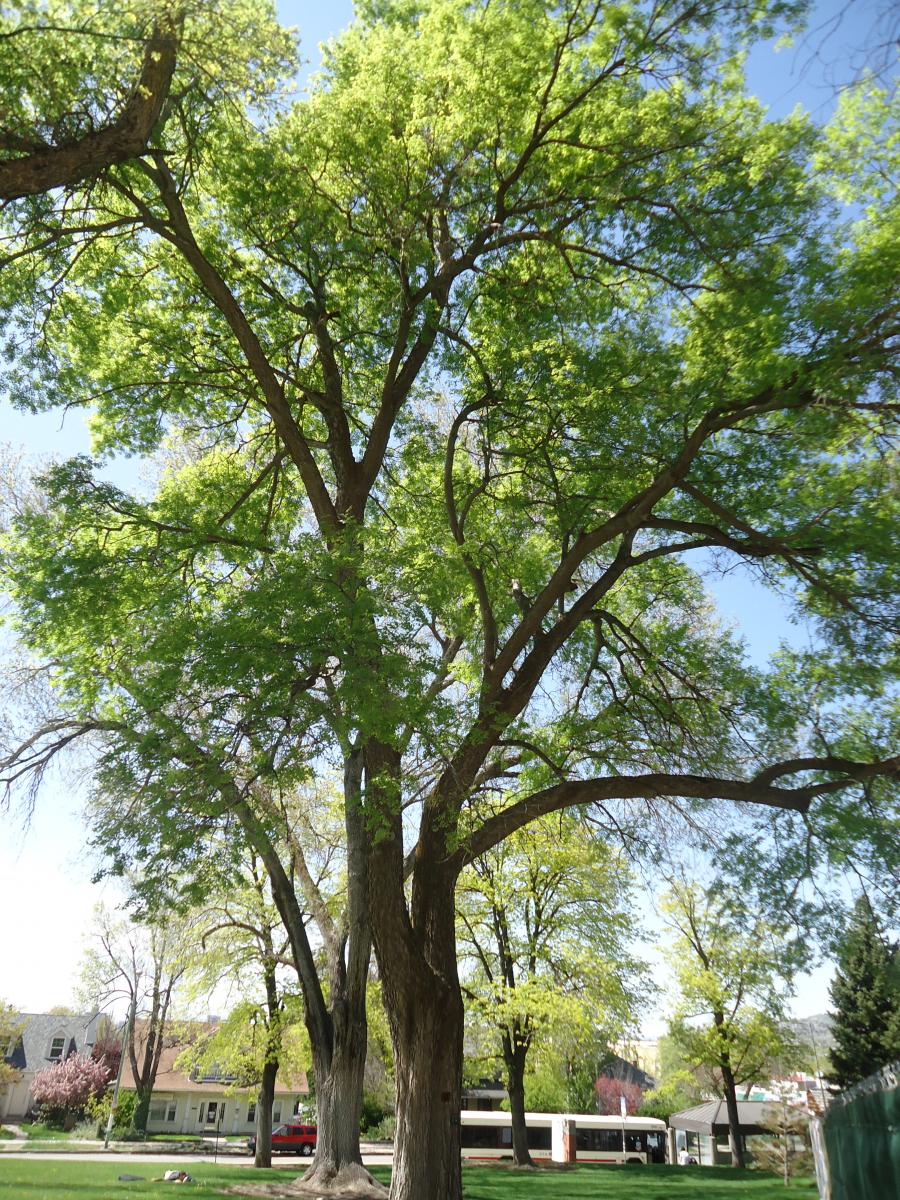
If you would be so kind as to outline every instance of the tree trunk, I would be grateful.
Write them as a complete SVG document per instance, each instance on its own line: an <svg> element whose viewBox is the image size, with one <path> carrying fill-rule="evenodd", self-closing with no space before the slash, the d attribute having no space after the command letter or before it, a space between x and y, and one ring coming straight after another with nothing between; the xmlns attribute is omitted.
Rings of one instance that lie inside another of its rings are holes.
<svg viewBox="0 0 900 1200"><path fill-rule="evenodd" d="M463 1010L458 984L455 989L433 975L431 979L410 979L402 1012L390 1011L397 1091L396 1130L390 1200L461 1200L460 1125L462 1061Z"/></svg>
<svg viewBox="0 0 900 1200"><path fill-rule="evenodd" d="M270 1060L268 1056L263 1068L259 1091L256 1113L256 1144L254 1160L254 1166L258 1168L269 1168L272 1164L272 1113L278 1064L278 1060Z"/></svg>
<svg viewBox="0 0 900 1200"><path fill-rule="evenodd" d="M342 951L332 957L329 970L330 995L326 1001L305 927L303 913L292 883L271 841L246 804L240 801L235 806L268 872L275 903L286 929L303 994L305 1021L312 1050L317 1102L317 1142L315 1159L305 1175L291 1186L294 1193L321 1196L353 1185L357 1193L383 1197L386 1191L363 1166L359 1145L359 1121L362 1103L362 1086L367 1044L365 997L366 972L371 951L367 924L356 916L365 906L366 881L348 873L349 936L346 965ZM348 840L348 858L355 852Z"/></svg>
<svg viewBox="0 0 900 1200"><path fill-rule="evenodd" d="M135 1134L146 1138L146 1130L149 1114L149 1110L152 1094L152 1082L150 1088L146 1090L136 1087L136 1103L132 1120L132 1130Z"/></svg>
<svg viewBox="0 0 900 1200"><path fill-rule="evenodd" d="M533 1168L534 1164L530 1154L525 1117L525 1100L524 1077L527 1046L519 1040L519 1029L502 1033L503 1053L507 1076L507 1089L510 1105L513 1151L513 1159L516 1166Z"/></svg>
<svg viewBox="0 0 900 1200"><path fill-rule="evenodd" d="M448 853L446 825L434 822L426 808L420 828L409 908L406 898L400 790L400 755L394 748L374 743L366 747L367 808L378 817L378 836L370 841L370 908L372 933L383 986L383 997L391 1031L397 1095L396 1126L390 1200L462 1200L460 1150L460 1118L462 1075L463 1007L457 971L454 901L456 874Z"/></svg>
<svg viewBox="0 0 900 1200"><path fill-rule="evenodd" d="M360 1118L362 1105L362 1086L366 1052L366 1021L338 1019L335 1024L335 1033L330 1068L316 1067L316 1093L318 1130L315 1160L301 1181L303 1191L312 1190L318 1196L325 1190L357 1185L359 1192L369 1191L384 1196L384 1189L376 1182L362 1163L359 1145Z"/></svg>
<svg viewBox="0 0 900 1200"><path fill-rule="evenodd" d="M729 1138L733 1167L745 1168L745 1158L739 1118L735 1079L728 1059L726 1055L721 1064L723 1079L723 1087L729 1123Z"/></svg>

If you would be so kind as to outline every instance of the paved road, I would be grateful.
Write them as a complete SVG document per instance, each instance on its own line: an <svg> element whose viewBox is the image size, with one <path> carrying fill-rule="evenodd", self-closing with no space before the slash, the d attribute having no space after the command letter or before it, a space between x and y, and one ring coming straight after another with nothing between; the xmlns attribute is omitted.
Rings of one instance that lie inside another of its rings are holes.
<svg viewBox="0 0 900 1200"><path fill-rule="evenodd" d="M212 1152L201 1154L183 1154L112 1152L99 1151L86 1153L18 1151L4 1151L0 1157L5 1158L75 1161L99 1161L129 1164L179 1166L184 1164L221 1162L231 1166L253 1167L253 1159L249 1154L219 1153L216 1161ZM273 1167L289 1169L296 1171L305 1169L310 1160L296 1156L285 1156L273 1157ZM393 1157L388 1150L375 1153L364 1152L362 1157L365 1165L390 1165Z"/></svg>

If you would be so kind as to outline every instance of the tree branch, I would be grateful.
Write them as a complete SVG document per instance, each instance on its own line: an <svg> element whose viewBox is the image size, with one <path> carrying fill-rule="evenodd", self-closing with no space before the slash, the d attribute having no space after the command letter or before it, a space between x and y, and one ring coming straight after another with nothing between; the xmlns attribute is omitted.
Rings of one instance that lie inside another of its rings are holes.
<svg viewBox="0 0 900 1200"><path fill-rule="evenodd" d="M111 166L140 156L145 152L168 95L175 69L180 42L183 15L180 9L175 9L156 19L146 44L139 78L119 116L109 124L71 141L56 145L40 144L26 154L0 162L0 201L7 201L46 192L54 188L70 186Z"/></svg>
<svg viewBox="0 0 900 1200"><path fill-rule="evenodd" d="M517 830L540 816L574 806L598 803L613 799L681 797L700 799L723 799L805 813L817 797L875 777L896 777L900 772L900 756L873 763L860 763L831 757L798 759L774 765L748 781L691 775L654 773L638 776L617 776L561 783L536 792L485 821L455 854L460 869ZM793 788L776 787L769 781L801 770L842 771L845 778Z"/></svg>

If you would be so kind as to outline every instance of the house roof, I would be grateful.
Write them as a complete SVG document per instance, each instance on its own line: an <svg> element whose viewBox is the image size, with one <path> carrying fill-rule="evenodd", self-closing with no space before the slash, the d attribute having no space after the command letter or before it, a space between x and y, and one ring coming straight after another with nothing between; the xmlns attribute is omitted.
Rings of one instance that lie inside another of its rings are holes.
<svg viewBox="0 0 900 1200"><path fill-rule="evenodd" d="M64 1041L62 1057L66 1059L72 1052L88 1053L96 1040L96 1029L101 1014L95 1012L70 1015L19 1013L13 1019L13 1024L20 1030L20 1037L5 1060L12 1066L23 1071L36 1071L50 1065L49 1053L54 1038L62 1037Z"/></svg>
<svg viewBox="0 0 900 1200"><path fill-rule="evenodd" d="M724 1100L716 1100L697 1105L670 1116L669 1123L673 1128L705 1135L727 1134L729 1127L727 1108ZM778 1108L770 1102L758 1101L737 1101L740 1129L746 1134L767 1132L764 1124L770 1117L776 1114Z"/></svg>
<svg viewBox="0 0 900 1200"><path fill-rule="evenodd" d="M175 1067L176 1061L194 1039L180 1026L178 1040L163 1046L153 1090L155 1094L170 1092L188 1092L196 1094L219 1095L233 1086L228 1079L213 1080L192 1079L188 1073ZM301 1072L295 1076L284 1078L280 1075L276 1077L275 1096L310 1094L306 1074ZM134 1089L136 1083L127 1055L123 1067L121 1086L126 1089ZM210 1030L208 1025L198 1026L193 1032L195 1037ZM235 1092L253 1093L254 1088L233 1088ZM142 1029L138 1024L138 1040L140 1046Z"/></svg>
<svg viewBox="0 0 900 1200"><path fill-rule="evenodd" d="M636 1064L616 1053L610 1053L600 1074L618 1081L633 1083L645 1090L655 1086L655 1079Z"/></svg>

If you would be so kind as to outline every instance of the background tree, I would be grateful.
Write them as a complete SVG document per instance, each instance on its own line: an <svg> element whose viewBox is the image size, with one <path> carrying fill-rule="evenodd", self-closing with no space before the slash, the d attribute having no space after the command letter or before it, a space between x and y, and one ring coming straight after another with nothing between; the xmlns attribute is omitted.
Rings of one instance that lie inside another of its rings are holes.
<svg viewBox="0 0 900 1200"><path fill-rule="evenodd" d="M0 1096L2 1096L8 1086L18 1081L21 1076L21 1072L6 1061L13 1053L21 1035L21 1025L16 1019L15 1009L4 1001L0 1001Z"/></svg>
<svg viewBox="0 0 900 1200"><path fill-rule="evenodd" d="M702 1098L702 1087L697 1067L687 1060L676 1039L668 1033L659 1038L659 1065L656 1086L644 1093L639 1115L651 1116L668 1121L672 1113L679 1112L700 1102Z"/></svg>
<svg viewBox="0 0 900 1200"><path fill-rule="evenodd" d="M177 986L185 971L192 952L192 934L190 923L171 913L164 923L141 924L113 915L101 906L97 911L93 945L88 948L83 962L81 991L101 1009L125 1003L128 1029L125 1051L134 1082L136 1101L133 1120L133 1133L145 1134L151 1098Z"/></svg>
<svg viewBox="0 0 900 1200"><path fill-rule="evenodd" d="M634 933L628 880L624 864L585 824L565 813L535 822L471 864L461 875L457 891L458 943L464 966L464 989L469 1005L498 1034L512 1121L513 1154L516 1165L531 1165L525 1121L525 1082L529 1051L535 1043L568 1025L581 1026L608 1043L620 1036L633 1020L636 1007L635 975L637 967L627 948Z"/></svg>
<svg viewBox="0 0 900 1200"><path fill-rule="evenodd" d="M597 1111L602 1114L617 1115L621 1114L621 1102L624 1098L628 1114L635 1115L640 1111L643 1100L644 1093L639 1084L628 1080L614 1078L601 1074L594 1083L597 1102Z"/></svg>
<svg viewBox="0 0 900 1200"><path fill-rule="evenodd" d="M197 453L142 498L109 486L85 460L49 472L40 509L21 512L3 553L20 636L53 682L54 714L5 744L6 781L34 777L61 749L81 741L127 797L151 795L162 814L175 794L204 813L210 796L261 846L260 817L245 806L259 783L286 793L324 760L343 782L348 884L348 977L365 978L372 934L391 1028L399 1114L392 1194L458 1200L462 1010L455 948L454 893L459 871L534 818L584 804L612 830L651 832L718 802L786 875L857 855L890 867L898 848L881 836L897 757L886 678L897 617L890 443L895 421L897 217L887 160L897 147L874 104L863 111L855 158L798 115L772 122L742 89L738 52L771 29L782 5L672 1L631 5L405 2L361 4L359 22L332 44L321 83L295 104L281 104L280 54L266 55L268 10L241 7L258 27L227 43L236 85L227 102L191 89L170 111L147 156L106 170L74 198L13 201L4 212L2 295L11 393L21 405L90 404L98 452L150 453L172 432L189 434ZM751 563L818 623L816 652L760 673L715 622L698 569ZM333 1009L309 974L310 1043L327 1066L346 1007ZM834 197L865 207L866 221L848 228ZM825 694L817 722L808 697Z"/></svg>
<svg viewBox="0 0 900 1200"><path fill-rule="evenodd" d="M97 1022L94 1044L91 1048L91 1058L104 1064L110 1072L110 1077L114 1079L118 1073L120 1060L122 1055L122 1040L123 1030L105 1013Z"/></svg>
<svg viewBox="0 0 900 1200"><path fill-rule="evenodd" d="M224 990L240 999L227 1016L212 1032L192 1043L179 1060L190 1069L218 1067L240 1087L257 1086L255 1167L271 1167L272 1112L278 1071L287 1076L310 1072L309 1043L302 1025L302 1006L298 996L290 994L284 978L284 965L289 959L289 941L271 897L268 878L261 863L252 852L244 857L241 872L220 877L217 889L207 894L205 906L194 918L197 941L196 951L185 971L185 993L195 1000ZM228 857L217 838L209 848L213 864Z"/></svg>
<svg viewBox="0 0 900 1200"><path fill-rule="evenodd" d="M30 1086L32 1097L41 1110L42 1118L48 1125L72 1128L75 1122L84 1112L90 1100L100 1098L113 1075L106 1063L78 1053L73 1053L66 1058L36 1072Z"/></svg>
<svg viewBox="0 0 900 1200"><path fill-rule="evenodd" d="M833 1042L830 1052L833 1079L844 1090L885 1066L900 1060L900 950L886 938L867 897L862 894L857 900L845 930L836 945L837 971L829 989L834 1011L831 1029Z"/></svg>
<svg viewBox="0 0 900 1200"><path fill-rule="evenodd" d="M675 936L666 953L679 988L679 998L669 1030L688 1062L710 1069L726 1102L733 1165L744 1167L745 1157L737 1105L737 1087L756 1079L775 1060L783 1070L791 1066L798 1051L785 1025L785 998L791 979L803 960L802 947L790 936L788 926L747 914L747 897L719 884L705 891L696 884L673 882L661 905Z"/></svg>
<svg viewBox="0 0 900 1200"><path fill-rule="evenodd" d="M761 1123L771 1136L765 1139L759 1138L754 1148L754 1160L757 1165L780 1174L785 1187L789 1186L792 1178L801 1172L808 1177L813 1168L813 1158L810 1145L809 1114L788 1104L786 1095L783 1091L781 1098L767 1107Z"/></svg>
<svg viewBox="0 0 900 1200"><path fill-rule="evenodd" d="M178 906L196 907L220 901L223 890L246 888L247 863L256 859L289 942L290 956L301 988L315 1076L318 1131L315 1159L303 1178L325 1189L351 1185L381 1195L384 1190L363 1165L359 1147L360 1119L368 1042L366 993L372 947L364 912L365 870L347 878L347 831L359 814L346 818L327 773L317 782L309 773L286 770L265 785L248 786L253 768L237 756L227 772L219 767L208 777L209 754L201 740L218 738L221 716L206 694L196 695L193 716L167 725L167 739L156 744L155 787L137 781L132 760L115 760L98 769L93 807L94 842L113 874L124 872L135 859L146 866L136 884L140 900L152 912L167 912L176 894ZM234 837L235 815L244 837Z"/></svg>

